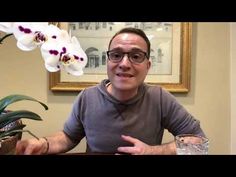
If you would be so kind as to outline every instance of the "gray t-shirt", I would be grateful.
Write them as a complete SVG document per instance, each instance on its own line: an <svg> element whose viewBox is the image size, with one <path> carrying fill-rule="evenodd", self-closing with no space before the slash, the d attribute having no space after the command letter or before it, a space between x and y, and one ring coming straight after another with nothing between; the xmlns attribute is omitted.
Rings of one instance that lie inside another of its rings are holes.
<svg viewBox="0 0 236 177"><path fill-rule="evenodd" d="M200 126L200 123L179 104L173 96L162 88L158 86L151 86L144 84L139 87L138 94L131 99L125 102L121 102L107 92L106 85L110 80L104 79L99 85L88 88L80 92L75 101L70 115L64 126L64 131L74 142L79 143L82 138L86 136L87 146L87 152L113 153L117 152L117 148L120 146L130 146L132 145L121 139L121 135L128 135L138 139L149 145L159 145L161 144L164 131L166 129L175 136L184 133L190 133L205 136Z"/></svg>

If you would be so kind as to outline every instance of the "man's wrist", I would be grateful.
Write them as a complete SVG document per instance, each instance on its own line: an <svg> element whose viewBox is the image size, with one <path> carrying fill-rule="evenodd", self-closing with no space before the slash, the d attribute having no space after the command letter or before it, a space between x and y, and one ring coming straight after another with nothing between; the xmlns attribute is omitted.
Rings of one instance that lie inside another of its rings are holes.
<svg viewBox="0 0 236 177"><path fill-rule="evenodd" d="M159 145L154 146L150 146L150 154L157 155L157 154L162 155L175 155L176 153L176 149L175 142L169 142L171 143L167 143Z"/></svg>
<svg viewBox="0 0 236 177"><path fill-rule="evenodd" d="M42 140L43 138L46 142L46 149L44 153L44 154L48 154L49 148L49 142L47 138L46 137L42 137Z"/></svg>

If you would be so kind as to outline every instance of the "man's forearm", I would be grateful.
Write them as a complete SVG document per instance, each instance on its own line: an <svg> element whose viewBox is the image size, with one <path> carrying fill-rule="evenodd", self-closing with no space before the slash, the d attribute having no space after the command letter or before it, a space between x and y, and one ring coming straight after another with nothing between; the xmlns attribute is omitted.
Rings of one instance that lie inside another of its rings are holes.
<svg viewBox="0 0 236 177"><path fill-rule="evenodd" d="M154 146L149 146L151 147L150 154L155 155L176 155L176 145L174 141L160 145Z"/></svg>
<svg viewBox="0 0 236 177"><path fill-rule="evenodd" d="M72 149L76 144L73 143L67 135L63 132L59 132L57 133L52 136L46 137L46 138L48 141L48 145L49 145L47 154L56 154L66 152Z"/></svg>

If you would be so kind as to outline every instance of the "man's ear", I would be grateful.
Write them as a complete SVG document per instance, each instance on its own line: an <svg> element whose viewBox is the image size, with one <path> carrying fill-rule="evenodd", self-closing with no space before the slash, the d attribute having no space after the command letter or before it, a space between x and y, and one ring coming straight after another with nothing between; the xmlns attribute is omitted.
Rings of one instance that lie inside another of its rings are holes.
<svg viewBox="0 0 236 177"><path fill-rule="evenodd" d="M151 66L151 61L149 60L148 59L147 68L149 70Z"/></svg>

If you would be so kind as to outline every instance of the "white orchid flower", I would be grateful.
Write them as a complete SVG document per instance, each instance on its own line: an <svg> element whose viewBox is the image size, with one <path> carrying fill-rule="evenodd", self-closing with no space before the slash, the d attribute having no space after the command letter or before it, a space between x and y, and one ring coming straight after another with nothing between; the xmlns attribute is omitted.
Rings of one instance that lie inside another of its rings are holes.
<svg viewBox="0 0 236 177"><path fill-rule="evenodd" d="M87 56L81 47L79 42L76 37L72 37L71 40L71 42L67 49L68 51L63 55L62 56L60 62L61 62L61 66L70 74L77 76L79 76L83 74L83 68L86 66L87 62Z"/></svg>
<svg viewBox="0 0 236 177"><path fill-rule="evenodd" d="M44 23L40 22L36 23L14 23L13 26L13 33L15 37L17 40L17 47L25 51L30 51L34 49L38 46L40 46L47 40L47 36L44 34L47 32L45 32L48 26L48 23Z"/></svg>
<svg viewBox="0 0 236 177"><path fill-rule="evenodd" d="M0 31L2 31L8 34L9 33L13 33L13 24L15 23L9 22L1 22L0 25Z"/></svg>
<svg viewBox="0 0 236 177"><path fill-rule="evenodd" d="M61 51L62 53L63 48L61 43L54 41L55 42L52 41L44 43L41 47L41 53L43 58L45 62L45 66L48 71L51 72L55 72L59 70L60 70L59 62L60 56Z"/></svg>
<svg viewBox="0 0 236 177"><path fill-rule="evenodd" d="M2 44L2 41L6 38L12 35L13 35L13 23L9 22L1 22L0 25L0 31L2 31L6 33L3 37L0 37L0 44Z"/></svg>
<svg viewBox="0 0 236 177"><path fill-rule="evenodd" d="M43 32L44 35L46 36L47 40L53 39L53 40L58 38L58 40L65 40L65 39L69 40L69 36L67 32L64 30L62 30L56 26L51 24L50 24L48 25L47 25Z"/></svg>
<svg viewBox="0 0 236 177"><path fill-rule="evenodd" d="M7 37L13 33L17 41L17 47L25 51L30 51L40 46L42 56L45 62L46 69L50 72L55 72L63 68L65 70L70 74L77 76L83 75L83 69L87 63L87 56L81 47L79 42L76 37L71 37L67 31L59 29L57 26L51 24L45 23L20 23L18 22L12 23L0 23L0 31L7 33ZM0 43L5 37L0 39Z"/></svg>
<svg viewBox="0 0 236 177"><path fill-rule="evenodd" d="M53 72L60 70L60 67L59 60L61 56L61 53L65 52L63 51L65 47L70 41L70 39L68 33L64 30L59 30L61 31L56 31L58 32L56 36L52 34L51 36L53 36L50 39L43 44L42 43L41 49L41 53L43 58L45 62L45 66L48 71Z"/></svg>
<svg viewBox="0 0 236 177"><path fill-rule="evenodd" d="M67 32L65 36L65 31L62 31L61 35L57 37L59 38L54 40L53 39L44 43L41 48L41 52L43 57L45 61L45 67L46 67L48 71L53 72L60 70L61 68L65 69L68 73L73 75L78 76L83 74L83 69L87 63L87 56L83 50L82 49L78 41L75 37L72 37L69 41L69 36Z"/></svg>

